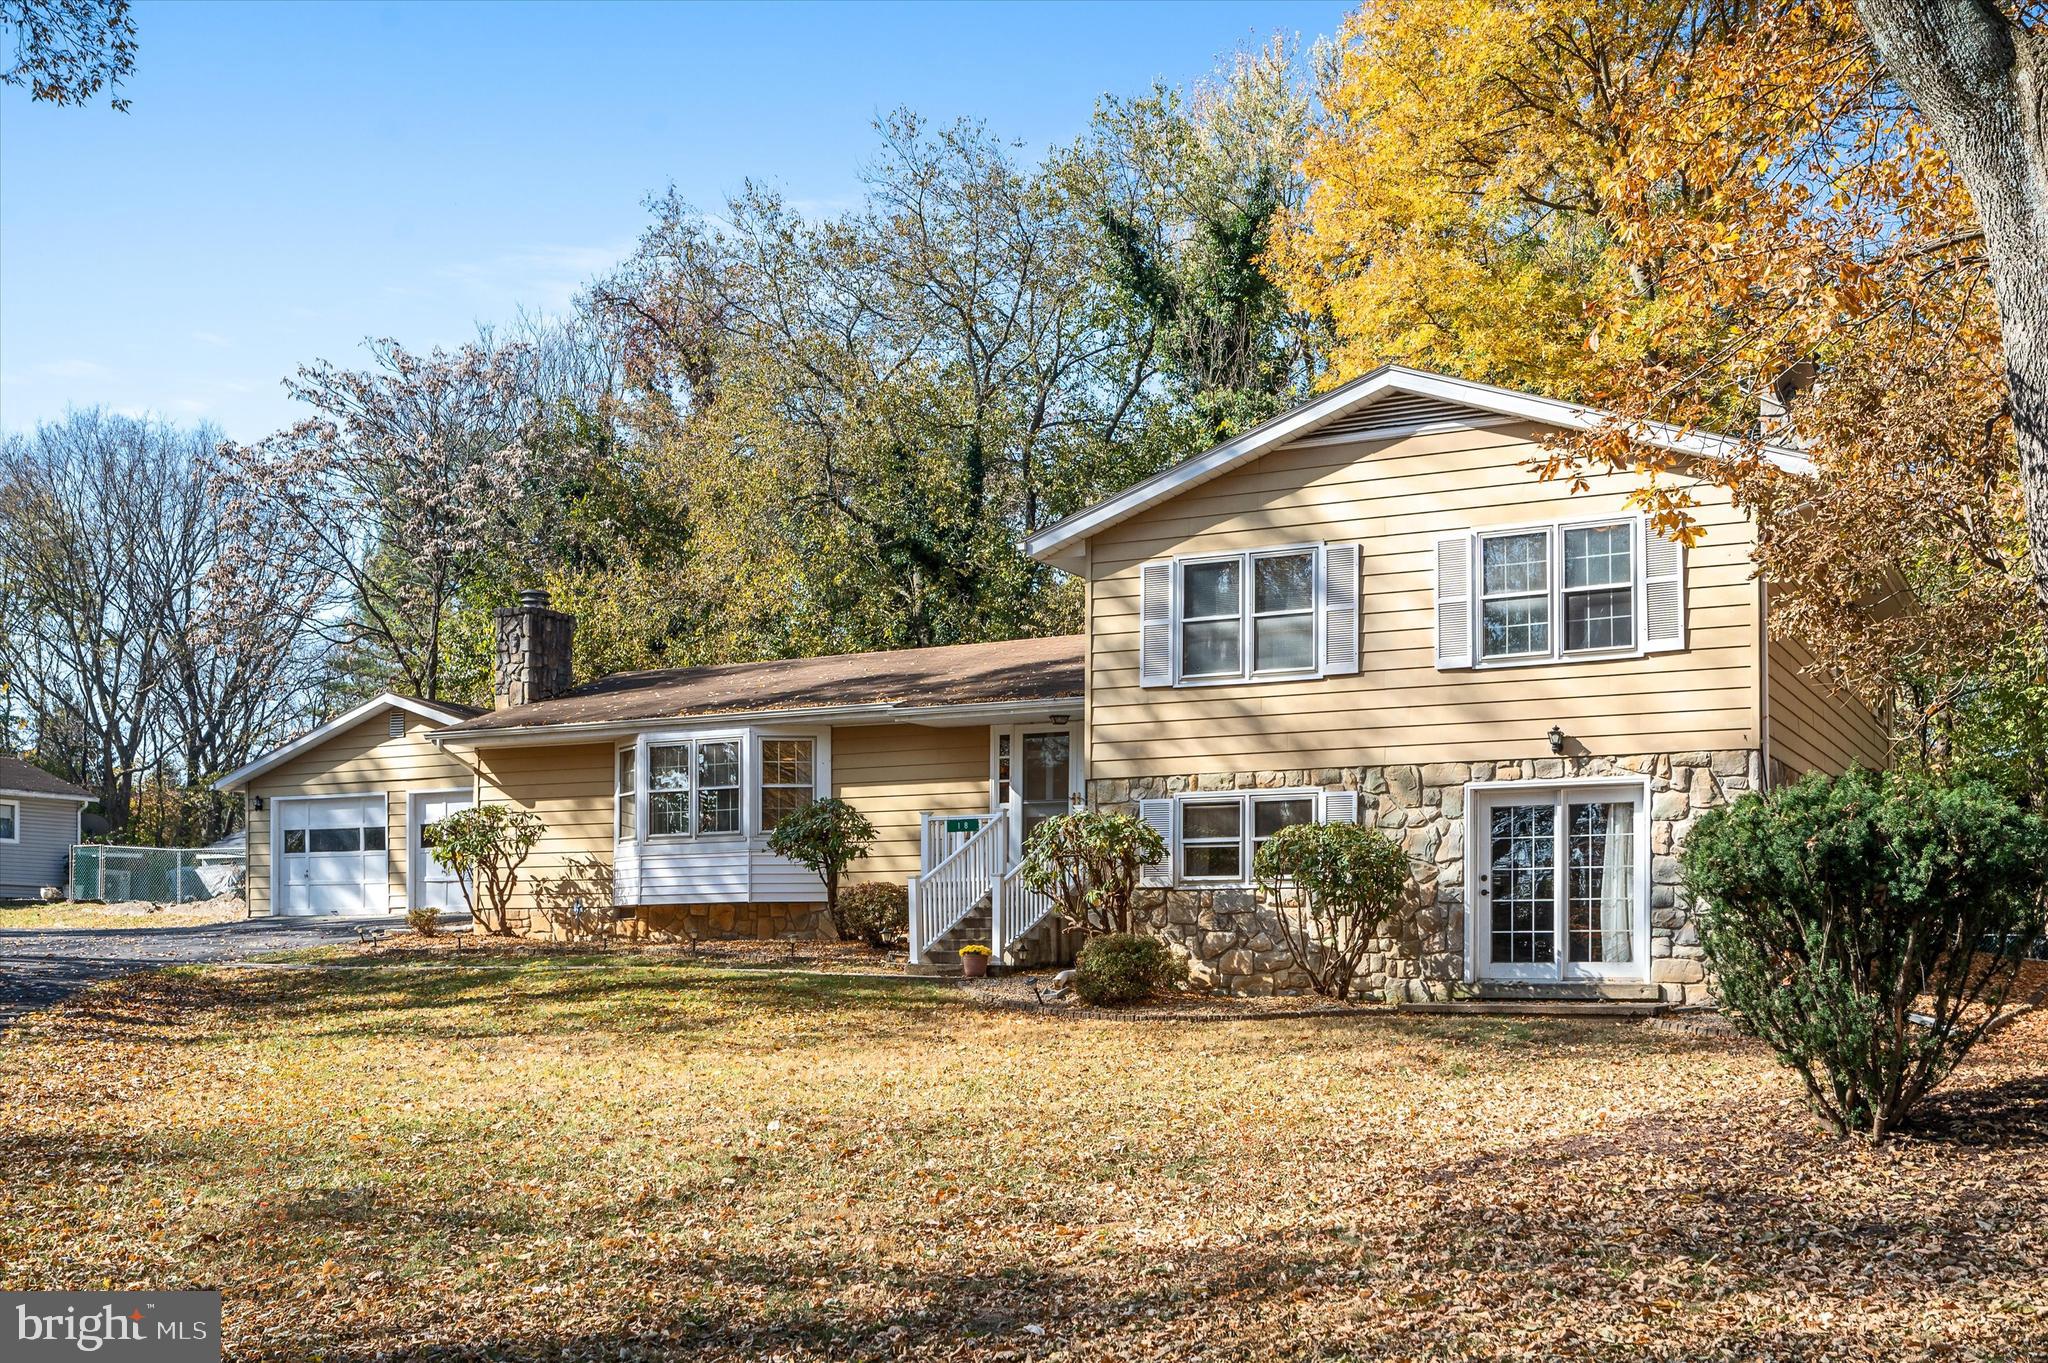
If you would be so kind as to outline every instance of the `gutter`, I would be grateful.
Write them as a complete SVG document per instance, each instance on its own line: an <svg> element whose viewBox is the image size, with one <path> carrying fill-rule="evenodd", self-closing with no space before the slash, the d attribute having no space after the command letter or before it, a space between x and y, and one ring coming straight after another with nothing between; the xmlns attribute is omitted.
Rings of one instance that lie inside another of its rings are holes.
<svg viewBox="0 0 2048 1363"><path fill-rule="evenodd" d="M642 733L743 724L747 725L814 721L916 724L936 717L970 723L978 719L1001 719L1062 709L1079 709L1084 699L1078 696L949 706L907 706L886 702L855 706L823 706L764 711L731 711L627 720L516 726L471 731L441 730L424 736L435 745L468 747L557 744Z"/></svg>

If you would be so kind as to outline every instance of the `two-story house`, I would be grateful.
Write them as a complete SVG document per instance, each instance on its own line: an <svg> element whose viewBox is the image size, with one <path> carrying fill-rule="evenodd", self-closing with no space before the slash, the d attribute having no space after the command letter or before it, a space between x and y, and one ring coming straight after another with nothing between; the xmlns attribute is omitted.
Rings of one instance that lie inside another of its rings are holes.
<svg viewBox="0 0 2048 1363"><path fill-rule="evenodd" d="M1255 849L1280 826L1313 819L1366 819L1400 838L1415 870L1416 903L1370 966L1376 986L1413 998L1458 984L1685 997L1702 989L1702 963L1673 853L1698 812L1788 773L1886 762L1880 719L1810 675L1797 646L1769 638L1751 524L1710 476L1700 482L1702 541L1689 550L1651 533L1629 504L1630 477L1601 475L1580 493L1530 471L1545 436L1609 420L1582 407L1394 366L1368 375L1042 530L1027 551L1086 582L1086 633L1075 637L639 673L568 686L569 620L535 598L502 615L497 706L480 716L386 696L223 780L250 795L251 902L256 911L382 910L449 898L419 830L432 815L477 799L514 802L538 812L549 829L527 872L526 921L542 931L573 902L614 904L633 930L787 936L821 931L817 880L766 851L766 835L788 807L830 792L867 811L880 836L854 876L907 881L913 896L913 955L921 959L980 938L1007 955L1027 951L1049 906L1016 883L1018 848L1035 822L1080 802L1139 813L1165 835L1168 859L1145 870L1157 923L1221 987L1253 993L1298 986L1250 884ZM1728 447L1715 438L1648 427L1633 434L1690 462L1713 462Z"/></svg>

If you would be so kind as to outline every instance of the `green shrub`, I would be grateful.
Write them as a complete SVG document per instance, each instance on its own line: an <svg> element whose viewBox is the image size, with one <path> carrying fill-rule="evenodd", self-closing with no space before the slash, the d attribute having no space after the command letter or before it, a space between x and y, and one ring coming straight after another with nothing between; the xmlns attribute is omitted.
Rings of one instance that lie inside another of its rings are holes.
<svg viewBox="0 0 2048 1363"><path fill-rule="evenodd" d="M905 885L891 882L865 882L848 887L840 895L842 913L849 929L861 940L871 947L884 949L906 943L908 936L908 893Z"/></svg>
<svg viewBox="0 0 2048 1363"><path fill-rule="evenodd" d="M1699 898L1701 938L1723 1003L1803 1077L1816 1109L1841 1132L1863 1131L1876 1141L1909 1121L1916 1104L1945 1077L1999 1014L2027 944L2040 933L2048 894L2048 825L1980 782L1945 784L1924 774L1851 772L1837 779L1815 774L1768 796L1752 794L1700 818L1681 855L1686 883Z"/></svg>
<svg viewBox="0 0 2048 1363"><path fill-rule="evenodd" d="M422 828L423 845L432 849L437 860L460 877L459 884L474 923L493 935L510 935L509 911L520 869L545 830L544 822L531 811L504 804L483 804L455 812Z"/></svg>
<svg viewBox="0 0 2048 1363"><path fill-rule="evenodd" d="M1051 817L1036 825L1027 840L1019 875L1025 886L1052 899L1062 918L1082 933L1129 933L1136 927L1133 903L1141 866L1161 860L1167 855L1164 840L1154 827L1133 815L1087 811Z"/></svg>
<svg viewBox="0 0 2048 1363"><path fill-rule="evenodd" d="M1130 933L1112 933L1090 937L1079 954L1074 985L1076 993L1084 1002L1099 1006L1119 1006L1141 1001L1187 977L1187 963L1156 937Z"/></svg>
<svg viewBox="0 0 2048 1363"><path fill-rule="evenodd" d="M1401 847L1380 831L1352 823L1320 823L1285 826L1259 848L1252 868L1261 890L1272 903L1277 934L1318 995L1348 999L1361 962L1398 904L1408 882L1409 862Z"/></svg>
<svg viewBox="0 0 2048 1363"><path fill-rule="evenodd" d="M409 929L422 936L434 936L439 934L439 911L431 906L416 906L407 910L406 919Z"/></svg>
<svg viewBox="0 0 2048 1363"><path fill-rule="evenodd" d="M850 804L837 798L824 798L783 815L769 835L768 848L774 854L789 859L819 875L825 889L828 914L839 940L847 940L853 935L844 913L839 888L840 876L851 863L867 855L877 831L870 821Z"/></svg>

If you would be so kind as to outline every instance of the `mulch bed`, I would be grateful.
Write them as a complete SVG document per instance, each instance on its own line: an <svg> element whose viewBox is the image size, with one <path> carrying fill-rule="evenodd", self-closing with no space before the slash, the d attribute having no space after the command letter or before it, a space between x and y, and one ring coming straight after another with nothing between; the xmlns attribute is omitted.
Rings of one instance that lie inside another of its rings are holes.
<svg viewBox="0 0 2048 1363"><path fill-rule="evenodd" d="M426 936L409 931L387 933L351 954L396 963L464 963L465 957L484 962L565 960L610 955L627 962L704 965L709 967L804 969L866 974L902 974L905 959L898 953L874 950L858 943L811 941L707 940L690 943L655 943L602 939L559 941L484 936L466 929Z"/></svg>
<svg viewBox="0 0 2048 1363"><path fill-rule="evenodd" d="M1051 973L1015 973L978 980L956 982L964 998L985 1006L1067 1017L1129 1021L1266 1019L1308 1017L1350 1017L1393 1014L1392 1005L1356 1002L1340 1003L1310 995L1254 997L1215 994L1196 990L1170 992L1145 1003L1117 1009L1089 1005L1070 992L1057 993Z"/></svg>

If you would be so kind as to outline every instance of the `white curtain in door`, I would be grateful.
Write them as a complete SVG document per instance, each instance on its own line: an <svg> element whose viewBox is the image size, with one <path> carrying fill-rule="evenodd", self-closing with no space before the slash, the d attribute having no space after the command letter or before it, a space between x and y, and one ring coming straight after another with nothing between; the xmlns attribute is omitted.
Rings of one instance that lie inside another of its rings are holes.
<svg viewBox="0 0 2048 1363"><path fill-rule="evenodd" d="M1599 914L1603 961L1611 963L1627 962L1633 960L1632 937L1634 915L1633 870L1634 805L1626 802L1615 802L1604 805L1606 833L1602 863Z"/></svg>

